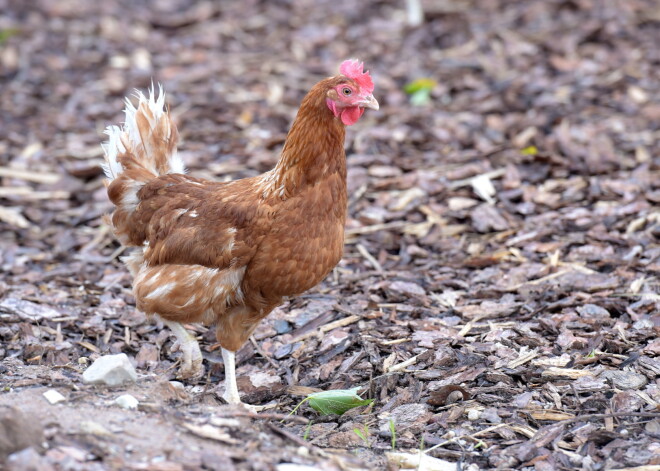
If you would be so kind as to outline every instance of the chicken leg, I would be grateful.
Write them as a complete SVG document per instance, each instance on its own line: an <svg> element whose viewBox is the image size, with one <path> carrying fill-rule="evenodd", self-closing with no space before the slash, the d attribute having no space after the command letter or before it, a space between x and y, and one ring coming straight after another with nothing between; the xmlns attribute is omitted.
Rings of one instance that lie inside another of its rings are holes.
<svg viewBox="0 0 660 471"><path fill-rule="evenodd" d="M225 391L222 397L229 404L242 404L239 394L237 386L235 368L235 352L222 348L222 355L224 363L225 373Z"/></svg>
<svg viewBox="0 0 660 471"><path fill-rule="evenodd" d="M202 363L203 358L197 340L178 322L163 320L164 323L170 328L177 338L183 355L183 363L179 370L178 377L184 379L193 378L197 378L203 375L204 369ZM251 407L241 402L236 380L235 365L235 352L222 348L222 355L225 368L225 391L222 397L229 404L240 404L251 410Z"/></svg>
<svg viewBox="0 0 660 471"><path fill-rule="evenodd" d="M250 412L257 413L265 409L267 406L257 406L244 403L241 401L237 385L235 369L235 352L222 348L222 353L225 369L225 391L223 394L222 398L229 404L242 406Z"/></svg>
<svg viewBox="0 0 660 471"><path fill-rule="evenodd" d="M181 323L173 321L163 320L164 324L168 326L177 338L182 352L183 357L182 364L177 375L179 379L192 379L202 377L204 373L203 359L199 345L195 337L186 330Z"/></svg>

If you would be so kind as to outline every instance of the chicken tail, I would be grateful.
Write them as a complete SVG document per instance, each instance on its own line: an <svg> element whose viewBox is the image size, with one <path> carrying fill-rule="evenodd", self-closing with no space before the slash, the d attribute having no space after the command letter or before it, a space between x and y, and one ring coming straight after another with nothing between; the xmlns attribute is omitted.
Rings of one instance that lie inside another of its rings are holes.
<svg viewBox="0 0 660 471"><path fill-rule="evenodd" d="M149 173L150 179L166 173L185 173L184 163L177 154L178 133L176 127L170 118L169 110L165 108L165 93L160 85L157 97L153 85L149 92L148 98L141 92L136 90L135 96L139 99L137 109L130 100L126 97L125 120L123 128L116 126L110 126L104 131L110 139L102 145L105 155L105 162L102 166L107 177L112 181L121 175L134 169L140 169ZM134 175L135 180L142 181L147 175L140 171L140 175Z"/></svg>
<svg viewBox="0 0 660 471"><path fill-rule="evenodd" d="M185 173L183 161L177 154L178 132L165 105L165 94L159 84L158 97L152 85L148 98L138 90L135 95L138 99L137 107L126 97L125 122L123 127L110 126L104 131L110 138L102 145L105 156L105 162L102 166L107 178L107 189L110 200L117 206L112 216L112 220L115 232L124 243L122 233L126 233L128 229L126 225L139 202L138 192L145 184L161 175L172 173Z"/></svg>

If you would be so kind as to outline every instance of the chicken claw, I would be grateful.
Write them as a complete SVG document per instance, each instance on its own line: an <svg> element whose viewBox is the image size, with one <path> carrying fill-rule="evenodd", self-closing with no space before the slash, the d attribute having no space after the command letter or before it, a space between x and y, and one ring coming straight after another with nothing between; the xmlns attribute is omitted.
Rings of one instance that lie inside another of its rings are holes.
<svg viewBox="0 0 660 471"><path fill-rule="evenodd" d="M180 323L163 320L164 323L170 328L177 338L178 343L183 356L182 363L176 376L179 379L196 379L201 378L204 374L203 359L199 345L197 341Z"/></svg>
<svg viewBox="0 0 660 471"><path fill-rule="evenodd" d="M204 376L203 358L198 343L195 342L191 343L182 344L181 348L183 355L183 361L176 376L179 379L198 379Z"/></svg>

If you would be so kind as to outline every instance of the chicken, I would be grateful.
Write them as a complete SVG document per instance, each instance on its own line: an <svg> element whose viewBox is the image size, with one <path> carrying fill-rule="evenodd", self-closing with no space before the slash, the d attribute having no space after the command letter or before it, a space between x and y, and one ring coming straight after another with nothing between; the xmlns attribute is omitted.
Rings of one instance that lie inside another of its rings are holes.
<svg viewBox="0 0 660 471"><path fill-rule="evenodd" d="M138 309L148 314L159 316L177 337L182 350L181 379L203 376L202 354L196 340L182 325L198 322L215 327L225 366L225 389L223 397L227 403L241 403L235 377L235 352L245 343L260 321L287 297L302 293L322 281L342 257L347 202L345 141L345 126L356 124L366 108L379 110L379 104L372 94L374 86L370 75L357 60L341 63L339 75L322 80L306 95L290 130L275 168L259 176L222 183L186 176L184 165L177 153L178 131L166 109L162 87L157 97L152 86L148 98L139 92L137 109L127 98L124 127L111 126L105 131L109 138L104 147L108 197L115 206L111 219L112 231L123 245L137 248L123 260L133 276L133 289Z"/></svg>

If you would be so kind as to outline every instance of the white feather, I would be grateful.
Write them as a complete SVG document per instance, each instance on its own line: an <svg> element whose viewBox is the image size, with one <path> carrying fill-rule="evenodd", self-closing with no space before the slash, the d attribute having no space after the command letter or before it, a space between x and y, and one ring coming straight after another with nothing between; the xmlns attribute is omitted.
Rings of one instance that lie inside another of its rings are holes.
<svg viewBox="0 0 660 471"><path fill-rule="evenodd" d="M186 172L185 165L182 159L178 154L176 149L171 156L169 160L170 168L170 173L176 173L185 174Z"/></svg>
<svg viewBox="0 0 660 471"><path fill-rule="evenodd" d="M145 296L145 299L157 299L168 294L171 290L177 286L175 282L171 282L160 286L155 289Z"/></svg>
<svg viewBox="0 0 660 471"><path fill-rule="evenodd" d="M102 165L105 175L110 179L116 178L123 170L122 166L117 160L118 153L126 151L121 140L121 136L122 130L117 126L108 126L104 132L109 138L108 142L101 144L106 158L106 163Z"/></svg>
<svg viewBox="0 0 660 471"><path fill-rule="evenodd" d="M147 98L141 91L136 90L133 96L137 98L138 104L134 105L130 98L125 98L125 107L124 111L125 119L123 127L115 126L108 126L104 133L109 136L108 141L102 144L106 162L102 166L106 177L112 180L118 176L124 169L117 159L119 154L127 151L122 141L122 135L126 136L125 141L137 154L146 152L139 132L136 115L143 104L150 112L143 115L149 120L150 129L154 129L161 119L169 119L165 108L165 93L161 84L158 84L158 92L152 82ZM184 162L175 150L168 156L169 168L167 173L186 173ZM158 174L154 166L153 160L144 155L143 165L154 174ZM170 132L167 125L168 134Z"/></svg>

